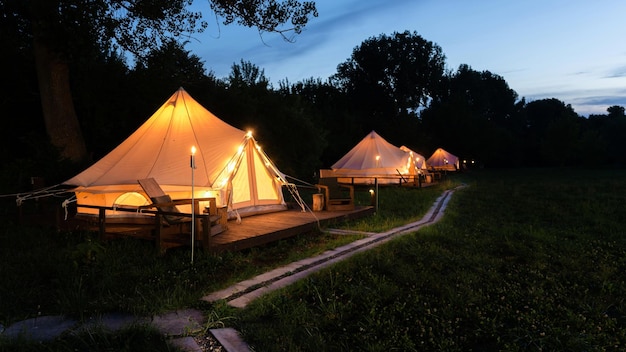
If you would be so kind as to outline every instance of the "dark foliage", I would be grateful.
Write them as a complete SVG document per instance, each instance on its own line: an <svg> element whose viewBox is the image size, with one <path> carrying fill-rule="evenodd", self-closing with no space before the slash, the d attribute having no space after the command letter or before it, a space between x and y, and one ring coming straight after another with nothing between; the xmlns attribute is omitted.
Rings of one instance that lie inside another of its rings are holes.
<svg viewBox="0 0 626 352"><path fill-rule="evenodd" d="M556 99L546 99L526 103L502 78L488 71L478 72L463 64L454 72L444 72L445 57L440 47L409 31L366 39L346 62L338 64L338 73L327 80L312 78L296 83L283 82L275 89L264 75L263 69L245 61L234 64L230 77L216 78L199 57L185 49L185 42L166 40L146 51L133 64L113 46L100 40L107 23L87 20L78 28L63 28L73 36L70 77L74 105L90 158L82 163L59 162L60 151L48 140L42 111L31 36L25 16L27 2L1 0L0 35L4 49L0 62L4 68L0 82L0 104L5 121L11 121L11 128L2 129L0 152L2 191L6 193L28 190L32 175L45 177L47 184L62 182L110 151L135 130L181 85L204 106L227 123L244 130L251 129L272 160L288 175L312 181L320 168L328 168L373 129L397 146L405 145L427 157L439 146L467 160L475 160L486 166L595 165L620 165L626 163L626 117L622 106L609 107L606 115L578 116L570 106ZM290 28L297 33L306 22L306 16L316 14L310 3L305 2L289 11L279 8L270 17L295 16ZM221 6L226 22L245 9L218 0L214 5ZM94 1L89 13L96 14L104 9ZM103 28L92 30L89 23L101 23ZM260 25L253 17L248 25ZM187 12L191 19L200 20Z"/></svg>

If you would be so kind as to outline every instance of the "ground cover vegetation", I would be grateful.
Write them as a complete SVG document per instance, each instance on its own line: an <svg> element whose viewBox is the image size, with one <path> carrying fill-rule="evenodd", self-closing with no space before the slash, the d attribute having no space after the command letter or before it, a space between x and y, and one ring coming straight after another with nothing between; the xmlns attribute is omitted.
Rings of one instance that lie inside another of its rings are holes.
<svg viewBox="0 0 626 352"><path fill-rule="evenodd" d="M233 269L228 275L217 269L208 275L188 266L186 251L173 251L166 259L153 257L152 245L122 240L102 245L89 234L52 233L49 229L19 226L15 221L15 194L33 189L33 176L40 177L50 186L67 180L115 148L140 125L178 88L182 86L200 103L224 121L243 130L251 130L279 169L300 184L315 184L319 169L329 167L373 129L397 146L404 145L426 156L438 147L444 147L472 166L501 167L617 167L626 163L626 116L624 106L609 106L606 114L579 116L570 105L556 99L526 101L500 76L464 64L455 69L446 68L444 49L411 30L366 38L330 77L291 82L286 78L274 86L261 68L244 59L234 64L228 77L216 77L208 63L184 48L189 36L206 25L197 13L187 11L190 1L99 1L0 0L0 41L5 49L0 61L5 70L0 81L0 110L8 112L12 125L0 131L0 207L3 265L0 269L0 323L62 311L77 317L112 309L147 314L197 301L197 291L211 289L262 270L273 265L354 239L320 234L240 253L200 258L204 267ZM457 208L455 218L424 232L426 238L444 238L464 244L482 234L504 233L492 250L527 252L530 263L543 255L546 263L557 263L574 277L581 276L565 258L551 256L545 249L559 246L576 253L578 241L592 241L584 236L568 234L567 222L577 231L599 228L599 241L605 241L606 222L618 233L617 225L606 217L620 211L607 206L620 200L621 183L606 189L611 173L580 174L582 178L552 185L568 196L556 195L530 178L505 184L511 175L491 180L496 191L509 186L507 197L497 197L498 202L516 195L516 205L525 208L501 215L498 209L467 201L472 211L503 217L490 220L481 215L471 219ZM206 3L223 24L238 23L280 35L298 34L310 18L318 15L313 2L260 2L243 14L237 11L242 2L217 0ZM399 193L388 198L382 190L380 213L369 221L351 223L347 226L365 231L377 231L418 218L428 201L398 201ZM545 332L547 336L561 336L565 347L581 341L597 347L608 334L589 334L579 338ZM581 290L604 304L597 291L623 290L623 284L602 281L600 289L592 285ZM558 345L552 338L537 339L529 332L516 346ZM513 266L531 278L535 273L518 263L524 255L505 255ZM595 257L604 258L617 250L600 243L590 242L599 251ZM621 316L622 306L616 303L607 308L607 317ZM560 293L563 276L547 272ZM451 249L428 243L424 245L446 255ZM477 332L475 346L493 341ZM458 235L460 222L467 222L467 237ZM455 228L438 236L430 232L447 226ZM550 220L526 208L554 214ZM560 330L580 331L581 323ZM535 175L544 185L557 182ZM479 271L475 274L490 278L495 273ZM154 269L150 275L130 268ZM137 258L127 259L121 253L135 253ZM582 257L589 265L591 254L583 252ZM602 263L606 275L611 274L607 263ZM368 194L363 192L361 202L368 203ZM431 188L420 195L431 198ZM478 249L488 245L476 239ZM158 294L150 291L155 286L162 290ZM523 275L513 271L511 278ZM555 243L546 242L553 235Z"/></svg>
<svg viewBox="0 0 626 352"><path fill-rule="evenodd" d="M61 314L80 321L108 313L128 313L140 316L150 316L177 309L191 307L206 311L207 328L219 326L232 321L232 314L222 303L215 306L202 303L200 298L211 292L285 264L305 258L359 239L362 235L333 235L319 230L264 246L243 251L214 254L197 252L192 266L188 248L170 250L163 257L156 252L153 243L132 239L124 239L100 242L95 234L84 232L59 232L53 228L16 223L15 204L4 204L0 229L0 283L0 325L7 326L17 321L35 317ZM22 349L74 350L99 345L103 350L138 350L134 339L147 339L146 351L169 350L164 339L147 327L137 326L112 335L102 331L92 331L85 336L66 336L47 345L25 341L0 341L0 350L10 350L17 345ZM376 215L359 221L356 228L364 231L383 227L373 224L392 224L412 219L426 212L444 189L455 183L451 181L433 187L418 189L393 187L380 189L380 210ZM357 204L366 205L371 201L368 187L357 190ZM303 195L316 189L303 189ZM396 211L401 207L406 209L402 214ZM189 333L200 334L207 331L196 331Z"/></svg>
<svg viewBox="0 0 626 352"><path fill-rule="evenodd" d="M282 290L263 297L236 314L235 325L251 345L261 351L317 351L321 350L406 351L500 351L548 350L553 351L608 351L624 349L626 342L626 251L624 196L626 192L625 170L535 169L531 170L493 170L472 173L467 180L468 187L456 192L448 205L444 218L438 223L351 258Z"/></svg>

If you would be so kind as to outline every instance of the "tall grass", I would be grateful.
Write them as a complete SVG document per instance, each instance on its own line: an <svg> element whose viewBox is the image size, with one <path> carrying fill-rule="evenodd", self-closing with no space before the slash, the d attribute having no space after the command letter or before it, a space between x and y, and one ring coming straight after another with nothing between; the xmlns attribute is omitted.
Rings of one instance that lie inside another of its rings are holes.
<svg viewBox="0 0 626 352"><path fill-rule="evenodd" d="M369 350L613 350L625 347L626 248L624 234L626 170L492 170L459 175L437 189L380 188L380 208L375 216L348 224L347 228L363 231L380 231L421 218L442 190L463 182L470 185L454 194L441 222L362 254L260 300L241 312L220 303L209 305L199 300L203 295L282 264L309 256L359 238L316 232L241 252L214 254L198 253L192 267L187 249L172 250L164 256L156 255L152 244L134 240L120 240L101 243L88 233L60 233L42 228L11 225L7 220L0 229L0 324L7 327L14 321L41 315L64 314L78 318L114 311L148 315L188 306L206 310L211 326L232 326L243 332L246 340L258 350ZM146 329L113 335L81 336L74 340L58 341L47 347L62 346L61 350L83 350L90 340L120 350L139 337L154 340L154 350L170 349ZM16 346L0 340L0 350Z"/></svg>
<svg viewBox="0 0 626 352"><path fill-rule="evenodd" d="M0 248L1 261L0 272L0 324L6 326L15 321L43 315L64 314L78 319L109 312L124 312L148 316L170 310L199 305L199 300L202 296L229 284L255 275L274 267L321 252L326 248L342 245L359 237L341 236L316 232L242 252L228 252L219 254L197 253L193 265L190 264L189 251L183 248L169 251L165 256L157 255L153 244L131 239L123 239L101 243L94 239L94 235L85 233L58 233L49 230L11 226L0 235L0 241L7 245Z"/></svg>
<svg viewBox="0 0 626 352"><path fill-rule="evenodd" d="M79 320L111 312L122 312L148 316L179 308L195 307L206 311L208 321L206 328L231 324L235 313L225 304L209 305L199 299L205 295L238 281L246 279L281 265L314 255L359 239L363 235L337 235L316 231L244 251L213 254L199 252L191 266L188 249L172 249L164 256L157 255L152 243L129 239L99 242L94 234L81 232L60 232L44 227L14 224L12 217L5 216L15 212L9 206L2 206L0 236L0 329L20 320L41 316L62 314ZM408 190L392 188L381 188L381 207L376 215L366 221L361 221L359 226L375 226L380 229L387 229L397 223L421 216L432 204L443 188L426 190L416 189ZM24 350L84 350L91 340L112 350L126 350L132 345L127 339L142 335L153 341L152 332L140 329L134 332L122 332L113 336L91 331L93 335L64 338L46 346L26 341L0 341L0 351L18 348ZM358 205L368 205L370 201L368 189L357 191ZM158 348L151 344L150 350L169 350L168 345L157 339ZM401 203L407 207L402 214L397 211Z"/></svg>
<svg viewBox="0 0 626 352"><path fill-rule="evenodd" d="M622 170L492 170L472 173L466 181L470 185L454 194L441 222L356 256L282 290L261 298L239 313L236 327L244 334L246 341L260 351L290 351L345 350L384 351L551 350L586 351L618 350L626 348L626 249L625 224L626 172Z"/></svg>
<svg viewBox="0 0 626 352"><path fill-rule="evenodd" d="M397 187L383 186L379 188L378 208L376 212L373 216L358 219L344 223L340 227L357 231L372 232L382 232L412 222L420 220L428 210L432 207L435 200L441 195L444 190L453 188L461 184L465 179L464 175L457 175L454 177L448 177L436 185L423 188ZM360 192L361 195L366 194L369 198L369 192ZM362 204L366 203L363 199Z"/></svg>
<svg viewBox="0 0 626 352"><path fill-rule="evenodd" d="M245 251L214 254L199 252L194 259L194 265L190 264L189 250L185 248L171 250L164 256L157 255L153 243L132 239L122 239L104 242L98 241L95 234L82 232L60 232L44 227L13 224L6 220L0 228L0 319L0 324L6 326L18 320L44 315L64 314L78 319L109 312L123 312L141 315L151 315L174 309L200 305L199 300L204 295L238 281L246 279L272 268L320 253L359 239L362 235L337 235L316 231ZM401 216L415 216L429 208L421 204L431 204L438 195L434 190L408 190L389 188L381 191L381 212L363 224L385 223L392 217L396 223ZM408 214L396 214L393 201L386 205L387 199L398 198L397 204L412 202ZM369 202L365 197L358 202ZM364 189L367 198L369 193Z"/></svg>
<svg viewBox="0 0 626 352"><path fill-rule="evenodd" d="M128 326L114 333L98 327L76 333L67 334L64 338L44 343L24 338L20 338L13 341L6 341L0 340L0 351L5 352L42 352L40 351L67 352L85 351L94 352L139 352L143 351L150 352L161 351L165 352L180 351L171 346L167 337L154 328L146 325Z"/></svg>

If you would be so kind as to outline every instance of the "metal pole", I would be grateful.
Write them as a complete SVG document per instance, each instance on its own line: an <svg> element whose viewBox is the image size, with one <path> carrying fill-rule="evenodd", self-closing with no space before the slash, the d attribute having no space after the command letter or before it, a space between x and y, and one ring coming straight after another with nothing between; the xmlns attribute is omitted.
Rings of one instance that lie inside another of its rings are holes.
<svg viewBox="0 0 626 352"><path fill-rule="evenodd" d="M379 193L378 184L378 180L379 179L375 178L375 183L376 193L375 191L376 200L375 211L378 212L379 200Z"/></svg>
<svg viewBox="0 0 626 352"><path fill-rule="evenodd" d="M191 208L192 206L191 213L192 217L191 228L191 265L194 261L195 234L195 203L194 190L195 192L194 186L195 182L194 181L194 171L196 167L195 162L195 153L196 149L194 145L191 149L190 165L191 169Z"/></svg>

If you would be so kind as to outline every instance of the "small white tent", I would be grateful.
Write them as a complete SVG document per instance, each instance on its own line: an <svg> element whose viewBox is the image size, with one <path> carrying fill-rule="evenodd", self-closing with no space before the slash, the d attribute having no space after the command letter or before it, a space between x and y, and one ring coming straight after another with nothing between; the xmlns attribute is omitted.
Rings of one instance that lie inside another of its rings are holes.
<svg viewBox="0 0 626 352"><path fill-rule="evenodd" d="M459 169L459 158L456 156L448 152L442 148L435 149L435 151L427 161L428 166L433 168L437 170L448 171L455 171Z"/></svg>
<svg viewBox="0 0 626 352"><path fill-rule="evenodd" d="M333 170L321 170L320 177L339 177L341 182L372 184L375 179L380 183L392 183L409 182L417 173L415 160L411 153L404 151L388 142L374 131L371 132L338 161L330 167Z"/></svg>
<svg viewBox="0 0 626 352"><path fill-rule="evenodd" d="M231 216L286 209L281 187L286 183L284 176L262 151L251 134L233 127L218 118L196 101L181 87L142 125L115 149L87 169L63 183L75 187L74 191L78 205L92 205L112 207L119 205L143 205L151 203L138 183L139 179L154 178L164 191L174 199L187 198L196 197L216 197L219 206L227 206ZM193 156L196 168L191 169L192 147L197 151ZM90 209L80 208L81 212L89 213Z"/></svg>

